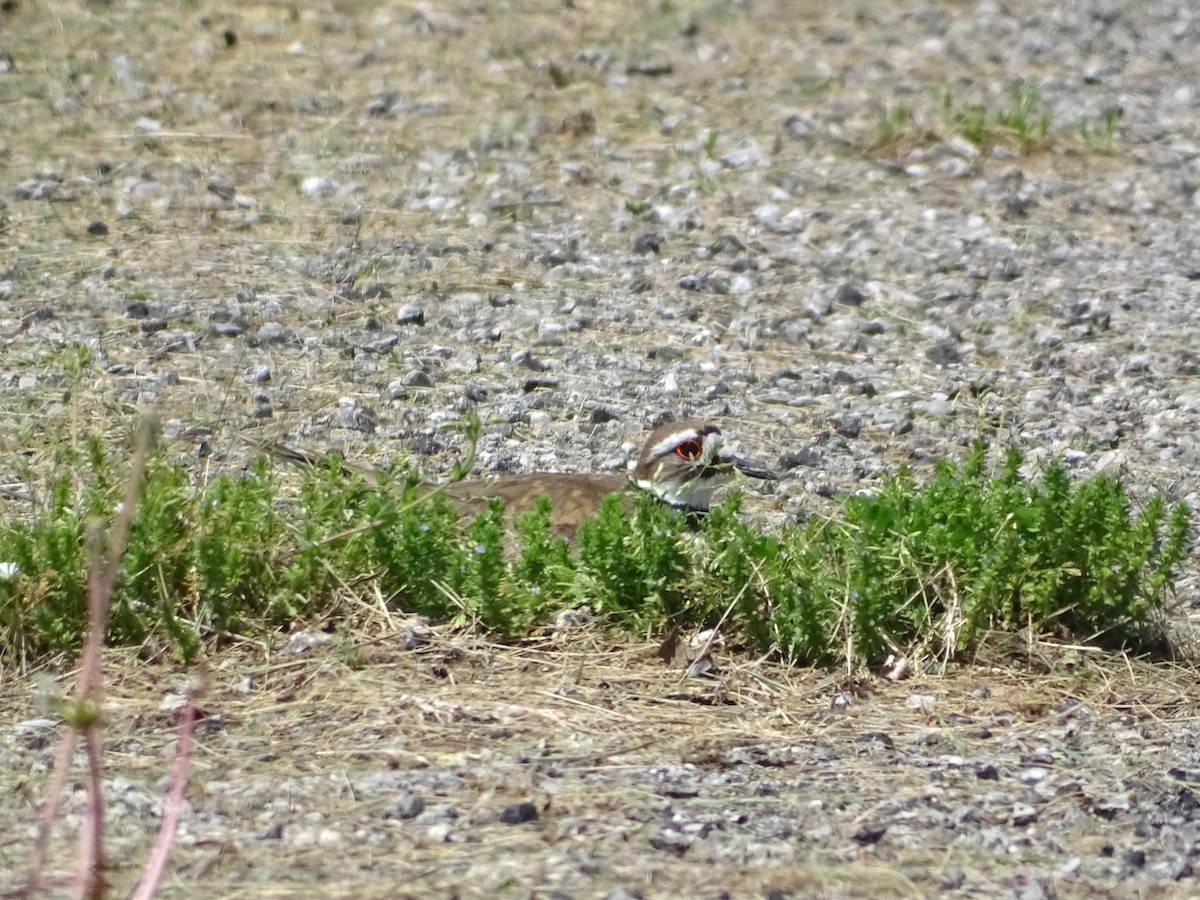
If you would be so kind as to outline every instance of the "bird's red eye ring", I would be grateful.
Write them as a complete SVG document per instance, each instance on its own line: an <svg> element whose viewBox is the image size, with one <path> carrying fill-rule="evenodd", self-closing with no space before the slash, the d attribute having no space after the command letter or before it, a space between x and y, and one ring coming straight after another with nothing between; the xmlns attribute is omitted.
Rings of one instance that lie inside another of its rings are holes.
<svg viewBox="0 0 1200 900"><path fill-rule="evenodd" d="M695 460L701 457L703 452L703 444L698 440L694 439L690 439L682 442L676 447L675 452L678 456L686 460Z"/></svg>

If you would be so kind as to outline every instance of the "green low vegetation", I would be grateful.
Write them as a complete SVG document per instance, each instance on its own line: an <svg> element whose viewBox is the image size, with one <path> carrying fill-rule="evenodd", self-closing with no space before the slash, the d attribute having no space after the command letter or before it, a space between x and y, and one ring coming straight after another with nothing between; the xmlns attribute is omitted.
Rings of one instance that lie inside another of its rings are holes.
<svg viewBox="0 0 1200 900"><path fill-rule="evenodd" d="M736 643L801 664L875 664L893 652L961 659L993 630L1017 631L1142 652L1167 651L1165 621L1173 577L1190 541L1190 512L1183 503L1170 508L1157 496L1135 512L1120 482L1103 475L1076 482L1056 463L1031 479L1012 450L998 472L989 472L985 448L977 445L962 463L942 462L924 485L904 470L868 494L847 498L838 515L763 534L741 521L738 494L710 514L695 540L676 514L643 497L631 518L615 496L580 531L573 550L550 530L547 502L519 519L517 540L507 535L499 503L465 526L440 496L418 496L415 476L369 480L333 464L303 471L298 492L287 494L270 462L259 458L249 470L196 487L185 470L158 455L149 466L113 601L108 640L193 658L206 642L345 615L351 595L379 592L390 609L470 624L504 636L522 636L567 608L588 606L613 626L651 635L672 627L721 627ZM121 468L98 440L91 440L82 466L53 480L33 515L0 522L0 638L5 656L27 660L78 647L86 630L86 532L92 522L111 523L123 488Z"/></svg>
<svg viewBox="0 0 1200 900"><path fill-rule="evenodd" d="M993 106L958 102L948 89L936 89L931 93L932 106L893 105L884 110L877 119L873 148L877 150L935 143L950 134L959 135L981 150L1002 146L1024 153L1034 152L1048 146L1056 134L1051 117L1043 105L1041 92L1036 88L1025 85L1012 88L1009 102ZM1061 131L1070 133L1091 152L1108 155L1115 152L1119 137L1119 124L1124 111L1113 105L1104 109L1098 119L1080 119Z"/></svg>

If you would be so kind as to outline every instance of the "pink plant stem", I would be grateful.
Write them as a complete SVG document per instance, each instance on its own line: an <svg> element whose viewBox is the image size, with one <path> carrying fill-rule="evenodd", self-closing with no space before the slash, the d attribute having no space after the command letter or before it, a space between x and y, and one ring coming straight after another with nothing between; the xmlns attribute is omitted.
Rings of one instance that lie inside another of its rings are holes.
<svg viewBox="0 0 1200 900"><path fill-rule="evenodd" d="M28 897L41 888L41 873L52 827L58 815L59 804L76 745L76 732L74 728L68 727L63 733L47 788L46 797L39 815L38 831L31 854L25 883L18 896Z"/></svg>
<svg viewBox="0 0 1200 900"><path fill-rule="evenodd" d="M86 814L79 835L79 850L74 895L78 898L96 897L103 891L101 850L103 822L103 800L101 792L102 741L100 731L99 712L102 699L103 673L102 651L112 586L101 557L98 532L91 528L88 538L90 560L88 581L89 625L76 695L73 727L82 731L88 760L88 796ZM127 506L121 512L118 525L128 514ZM114 553L120 549L120 544L114 543ZM110 558L109 567L115 564Z"/></svg>
<svg viewBox="0 0 1200 900"><path fill-rule="evenodd" d="M102 846L103 826L103 801L101 793L102 734L103 658L104 640L113 592L118 578L154 437L155 425L151 420L144 420L126 489L125 497L116 521L108 561L103 560L97 531L93 528L88 535L89 559L88 582L89 624L69 728L64 735L51 777L25 885L18 893L27 898L42 885L41 873L51 828L58 814L61 796L79 732L83 732L88 759L88 796L87 813L80 835L80 858L75 881L75 897L100 898L104 891Z"/></svg>
<svg viewBox="0 0 1200 900"><path fill-rule="evenodd" d="M88 763L88 796L87 813L79 836L80 850L75 895L82 900L97 900L104 895L104 861L102 856L103 832L103 805L101 791L102 753L102 737L99 721L93 721L87 725L84 732Z"/></svg>
<svg viewBox="0 0 1200 900"><path fill-rule="evenodd" d="M132 900L151 900L157 890L168 862L181 815L189 768L195 719L195 707L196 689L189 689L180 717L175 765L165 813L151 856Z"/></svg>

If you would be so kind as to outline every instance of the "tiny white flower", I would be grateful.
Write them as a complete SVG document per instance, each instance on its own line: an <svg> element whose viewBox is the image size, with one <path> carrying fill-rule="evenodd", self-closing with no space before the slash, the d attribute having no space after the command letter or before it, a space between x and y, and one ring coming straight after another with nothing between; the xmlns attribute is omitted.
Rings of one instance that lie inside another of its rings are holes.
<svg viewBox="0 0 1200 900"><path fill-rule="evenodd" d="M0 562L0 580L9 580L15 578L20 572L20 568L18 564L14 562Z"/></svg>

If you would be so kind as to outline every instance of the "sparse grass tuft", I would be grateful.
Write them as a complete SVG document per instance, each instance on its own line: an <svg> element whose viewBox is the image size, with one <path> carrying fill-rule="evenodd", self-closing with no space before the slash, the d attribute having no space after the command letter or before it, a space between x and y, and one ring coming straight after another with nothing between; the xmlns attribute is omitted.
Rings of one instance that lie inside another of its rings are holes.
<svg viewBox="0 0 1200 900"><path fill-rule="evenodd" d="M1099 123L1091 122L1081 119L1072 126L1072 130L1081 142L1092 151L1104 155L1111 155L1115 152L1119 138L1118 126L1124 115L1124 110L1119 106L1110 106L1103 109Z"/></svg>
<svg viewBox="0 0 1200 900"><path fill-rule="evenodd" d="M1049 114L1040 109L1041 93L1034 87L1022 86L1013 89L1011 106L993 110L978 105L956 106L949 91L940 91L936 98L944 118L952 130L982 149L999 145L1014 146L1026 153L1041 147L1047 142L1051 121Z"/></svg>
<svg viewBox="0 0 1200 900"><path fill-rule="evenodd" d="M933 91L933 109L897 104L888 107L877 119L872 149L882 150L931 144L951 134L959 135L983 151L1002 146L1028 154L1046 148L1055 138L1056 134L1050 114L1043 108L1041 91L1031 86L1017 86L1011 91L1011 103L997 107L958 103L948 88ZM1092 151L1110 156L1115 151L1122 112L1119 107L1108 107L1097 122L1082 120L1070 126L1070 130Z"/></svg>
<svg viewBox="0 0 1200 900"><path fill-rule="evenodd" d="M874 148L881 149L890 147L898 143L908 132L913 116L911 107L900 104L889 106L877 121L877 131Z"/></svg>

